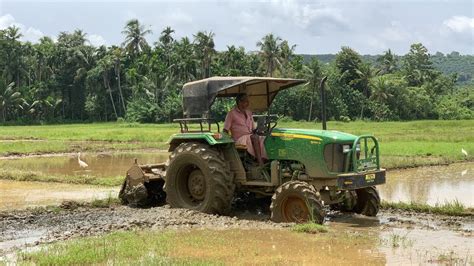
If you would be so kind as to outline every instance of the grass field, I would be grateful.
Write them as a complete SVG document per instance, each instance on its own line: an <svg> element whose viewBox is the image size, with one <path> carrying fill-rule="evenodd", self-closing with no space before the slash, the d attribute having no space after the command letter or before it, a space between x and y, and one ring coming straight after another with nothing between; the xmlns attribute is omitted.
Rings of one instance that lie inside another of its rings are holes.
<svg viewBox="0 0 474 266"><path fill-rule="evenodd" d="M95 123L88 124L49 125L43 126L5 126L0 128L0 155L28 154L58 152L94 151L115 150L137 150L149 148L158 149L167 149L166 141L172 134L178 132L179 128L178 124L139 124L117 123ZM376 136L380 141L383 167L394 168L441 164L464 160L472 160L474 152L474 120L454 121L443 121L433 120L431 121L391 122L366 122L360 121L347 123L339 122L329 122L327 128L359 135L370 133ZM308 122L281 122L278 127L289 128L321 128L320 124ZM466 150L469 155L465 156L461 153L461 149Z"/></svg>

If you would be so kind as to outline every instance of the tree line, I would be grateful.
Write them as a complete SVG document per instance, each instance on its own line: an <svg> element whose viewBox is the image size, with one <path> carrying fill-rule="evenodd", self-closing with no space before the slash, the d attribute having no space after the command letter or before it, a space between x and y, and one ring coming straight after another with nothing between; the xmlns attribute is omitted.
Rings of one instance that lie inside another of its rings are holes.
<svg viewBox="0 0 474 266"><path fill-rule="evenodd" d="M273 34L268 34L256 43L256 51L247 51L242 47L228 45L226 51L216 51L214 40L215 34L211 31L199 31L191 37L175 38L173 28L165 27L154 44L148 43L146 38L152 31L136 20L129 20L123 30L124 42L119 46L115 45L95 47L89 44L86 33L80 30L59 33L55 42L49 37L42 37L38 43L22 42L19 28L12 26L0 31L0 122L4 124L48 122L105 121L168 122L175 118L182 117L181 88L184 83L212 76L259 76L305 78L308 83L295 89L281 92L274 101L271 112L281 114L295 120L318 120L321 116L320 100L318 86L322 77L327 76L327 111L329 119L346 121L355 119L386 120L440 119L470 119L474 117L473 106L474 100L472 84L459 84L457 74L446 74L434 68L432 57L421 43L411 45L409 53L402 56L395 55L389 50L374 60L366 60L350 47L342 47L331 62L322 63L316 56L305 61L305 56L296 54L295 46ZM215 117L222 119L233 104L231 100L218 100L212 110Z"/></svg>

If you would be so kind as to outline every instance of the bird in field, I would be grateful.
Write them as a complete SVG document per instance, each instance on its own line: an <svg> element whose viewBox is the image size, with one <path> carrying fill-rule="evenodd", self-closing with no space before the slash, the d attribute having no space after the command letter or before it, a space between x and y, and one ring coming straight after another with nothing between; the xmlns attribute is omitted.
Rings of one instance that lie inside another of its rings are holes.
<svg viewBox="0 0 474 266"><path fill-rule="evenodd" d="M461 151L463 155L467 157L468 155L467 151L462 148Z"/></svg>
<svg viewBox="0 0 474 266"><path fill-rule="evenodd" d="M78 162L80 167L83 168L87 168L88 166L89 165L80 159L81 154L79 151L78 156Z"/></svg>

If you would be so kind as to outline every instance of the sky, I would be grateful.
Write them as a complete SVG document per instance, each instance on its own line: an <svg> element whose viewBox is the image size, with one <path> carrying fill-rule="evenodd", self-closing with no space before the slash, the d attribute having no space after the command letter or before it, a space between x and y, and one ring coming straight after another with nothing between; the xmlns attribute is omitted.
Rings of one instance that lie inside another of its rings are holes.
<svg viewBox="0 0 474 266"><path fill-rule="evenodd" d="M342 46L348 46L363 54L380 54L389 49L400 55L407 54L411 44L420 42L427 47L430 53L458 51L462 54L474 54L474 0L465 1L393 0L347 1L336 0L316 1L281 0L261 1L199 1L191 0L159 1L113 1L109 0L95 1L80 1L54 0L46 1L0 0L0 29L13 25L20 27L23 35L22 40L36 42L43 36L49 36L53 38L63 31L71 32L78 28L86 32L89 42L94 45L120 45L124 39L122 32L124 26L129 19L137 19L154 33L146 38L151 43L156 42L162 30L167 26L171 26L175 31L174 38L191 37L199 31L212 31L215 35L216 50L223 51L229 45L244 46L248 51L258 50L256 44L265 34L272 33L296 45L295 52L302 54L316 54L337 53Z"/></svg>

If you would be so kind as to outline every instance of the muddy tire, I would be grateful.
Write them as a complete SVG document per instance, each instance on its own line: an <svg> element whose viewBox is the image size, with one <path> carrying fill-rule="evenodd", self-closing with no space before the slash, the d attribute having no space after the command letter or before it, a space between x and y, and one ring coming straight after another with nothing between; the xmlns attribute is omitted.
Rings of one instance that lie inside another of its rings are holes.
<svg viewBox="0 0 474 266"><path fill-rule="evenodd" d="M165 188L168 202L172 208L183 208L195 210L202 212L216 214L225 214L230 211L235 187L232 175L227 164L219 153L207 145L199 143L182 143L174 150L170 156L169 164L166 170L166 183Z"/></svg>
<svg viewBox="0 0 474 266"><path fill-rule="evenodd" d="M368 216L376 216L380 208L380 197L375 187L367 187L369 188L357 189L356 192L357 196L357 200L356 204L354 208L354 212Z"/></svg>
<svg viewBox="0 0 474 266"><path fill-rule="evenodd" d="M289 222L302 223L312 221L321 225L324 221L324 218L326 214L319 192L307 183L299 181L290 181L278 187L272 198L270 207L271 215L271 220L275 222Z"/></svg>

